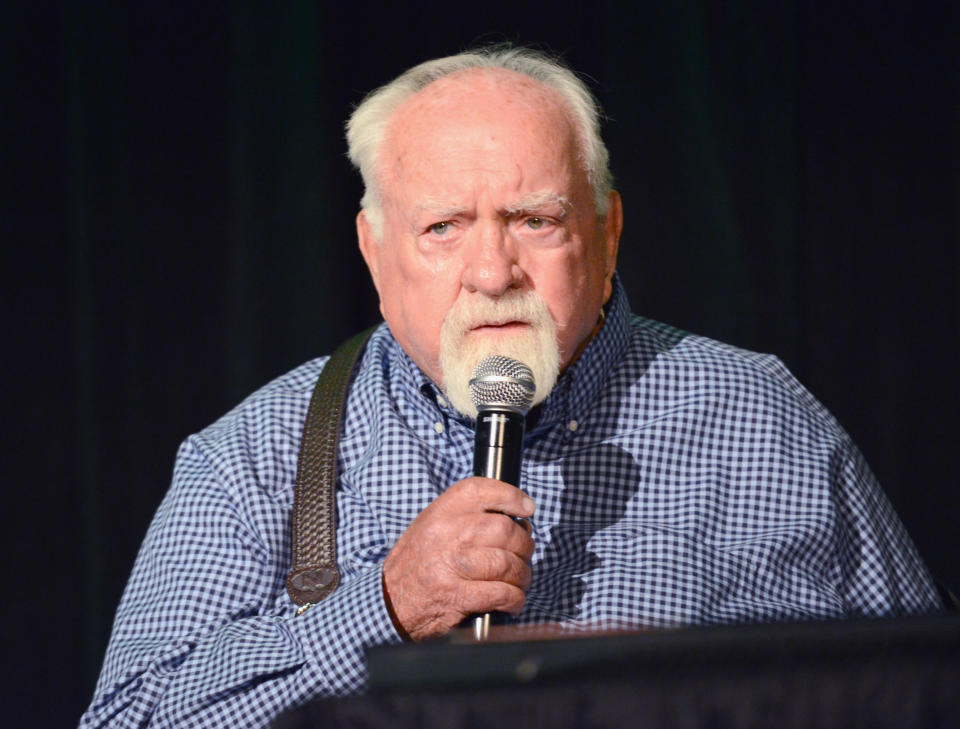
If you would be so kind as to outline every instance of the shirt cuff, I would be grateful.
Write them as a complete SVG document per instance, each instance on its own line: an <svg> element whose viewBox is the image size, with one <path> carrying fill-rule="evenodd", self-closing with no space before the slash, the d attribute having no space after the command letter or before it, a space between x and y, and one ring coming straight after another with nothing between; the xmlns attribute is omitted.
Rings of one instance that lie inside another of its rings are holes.
<svg viewBox="0 0 960 729"><path fill-rule="evenodd" d="M338 587L330 596L290 621L289 625L309 659L310 667L318 673L310 684L317 686L321 694L334 694L352 693L362 689L367 677L365 650L372 646L401 643L402 639L394 626L387 609L382 587L382 562L377 567Z"/></svg>

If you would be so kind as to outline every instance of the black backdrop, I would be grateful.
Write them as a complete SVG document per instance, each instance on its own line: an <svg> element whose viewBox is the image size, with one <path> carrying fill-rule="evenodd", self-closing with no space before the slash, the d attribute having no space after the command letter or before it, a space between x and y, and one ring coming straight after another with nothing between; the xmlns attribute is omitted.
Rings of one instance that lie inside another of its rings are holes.
<svg viewBox="0 0 960 729"><path fill-rule="evenodd" d="M552 48L590 78L610 118L605 129L627 214L619 268L636 311L749 348L776 353L839 418L865 453L931 567L947 582L960 586L957 479L954 466L960 349L960 221L957 24L954 3L769 0L570 4L492 1L481 4L406 3L393 10L353 3L119 3L23 3L3 17L3 190L5 432L5 688L38 726L72 725L89 699L117 602L140 540L167 485L176 445L258 386L377 319L376 302L354 242L352 223L361 189L344 156L341 122L364 92L418 61L481 42L519 40Z"/></svg>

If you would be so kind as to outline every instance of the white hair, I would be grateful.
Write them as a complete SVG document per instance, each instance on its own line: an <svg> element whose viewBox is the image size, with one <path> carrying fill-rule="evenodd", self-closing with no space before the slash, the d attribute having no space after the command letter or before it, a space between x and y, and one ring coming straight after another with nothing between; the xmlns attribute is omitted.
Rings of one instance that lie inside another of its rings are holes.
<svg viewBox="0 0 960 729"><path fill-rule="evenodd" d="M608 195L614 183L609 168L609 154L600 134L600 106L584 82L557 60L540 51L510 46L491 46L425 62L410 69L392 81L368 94L352 113L346 124L349 159L361 172L365 188L361 204L376 240L382 240L383 218L378 175L378 162L387 127L393 115L404 102L434 81L452 74L470 69L505 69L523 74L558 92L569 108L577 131L580 162L593 190L596 213L603 219L608 210Z"/></svg>

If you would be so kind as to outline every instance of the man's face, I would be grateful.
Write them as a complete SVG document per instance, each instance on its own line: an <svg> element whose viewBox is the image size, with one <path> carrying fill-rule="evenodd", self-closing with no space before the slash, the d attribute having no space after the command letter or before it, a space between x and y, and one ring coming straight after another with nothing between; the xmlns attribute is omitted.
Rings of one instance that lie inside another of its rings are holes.
<svg viewBox="0 0 960 729"><path fill-rule="evenodd" d="M362 212L358 218L359 243L379 294L381 311L400 345L434 382L444 385L440 363L441 331L445 317L454 306L461 311L533 290L541 298L555 323L561 370L568 365L594 330L601 308L610 293L622 217L618 195L612 192L610 210L604 222L597 220L591 188L578 160L575 134L557 94L536 82L513 72L472 70L441 79L408 100L392 118L379 160L384 221L382 241L375 242ZM526 332L532 324L491 315L471 324L463 336L465 348L497 351L498 344Z"/></svg>

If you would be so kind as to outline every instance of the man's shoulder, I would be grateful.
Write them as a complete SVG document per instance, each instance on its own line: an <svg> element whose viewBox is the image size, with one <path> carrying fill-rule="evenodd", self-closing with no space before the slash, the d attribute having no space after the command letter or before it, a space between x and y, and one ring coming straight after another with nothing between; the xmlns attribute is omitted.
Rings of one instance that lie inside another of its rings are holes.
<svg viewBox="0 0 960 729"><path fill-rule="evenodd" d="M330 355L325 355L310 360L277 377L253 392L228 412L192 437L209 446L224 446L239 440L251 447L280 440L299 442L311 398L319 377L330 359ZM369 338L363 360L365 370L376 369L375 363L380 361L393 344L386 327L382 326Z"/></svg>
<svg viewBox="0 0 960 729"><path fill-rule="evenodd" d="M783 361L773 354L756 352L701 335L688 332L673 326L634 314L631 318L631 340L630 355L634 371L657 380L667 389L684 392L694 390L757 407L765 406L781 413L800 412L816 419L838 435L844 433L828 410L800 383Z"/></svg>
<svg viewBox="0 0 960 729"><path fill-rule="evenodd" d="M193 491L209 487L232 494L231 499L243 500L252 493L251 485L274 500L289 501L287 493L295 478L297 453L312 390L328 358L319 356L274 379L258 389L213 423L190 436L181 444L177 458L177 477L190 483Z"/></svg>
<svg viewBox="0 0 960 729"><path fill-rule="evenodd" d="M252 430L259 430L272 424L301 421L306 412L309 400L317 380L330 357L323 356L308 361L267 383L249 395L233 408L197 434L207 441L216 442Z"/></svg>
<svg viewBox="0 0 960 729"><path fill-rule="evenodd" d="M785 368L775 355L752 351L702 335L690 332L662 322L634 314L630 320L633 343L645 352L664 356L666 361L679 365L685 364L733 372L760 370L764 372L771 370L778 371Z"/></svg>

